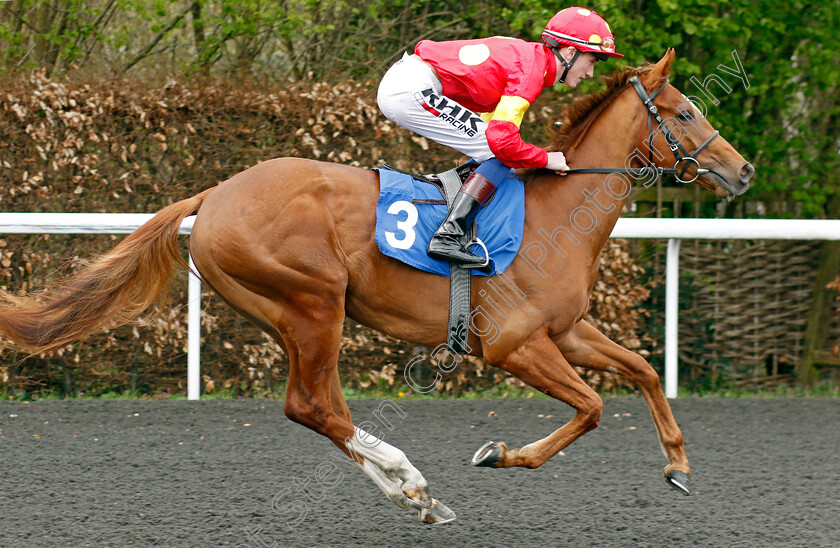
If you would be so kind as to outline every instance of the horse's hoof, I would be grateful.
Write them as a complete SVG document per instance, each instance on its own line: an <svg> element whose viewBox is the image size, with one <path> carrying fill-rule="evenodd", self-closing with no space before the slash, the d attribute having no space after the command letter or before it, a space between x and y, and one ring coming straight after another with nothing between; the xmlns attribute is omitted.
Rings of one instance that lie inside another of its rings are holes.
<svg viewBox="0 0 840 548"><path fill-rule="evenodd" d="M497 442L489 441L479 448L472 458L471 462L473 466L495 467L499 464L503 451L501 442Z"/></svg>
<svg viewBox="0 0 840 548"><path fill-rule="evenodd" d="M686 495L691 495L690 487L691 483L689 474L678 470L674 470L666 474L666 480L669 485L675 489Z"/></svg>
<svg viewBox="0 0 840 548"><path fill-rule="evenodd" d="M453 521L456 519L455 513L442 503L436 499L433 499L433 503L431 509L427 510L422 510L420 513L421 522L432 524L441 524Z"/></svg>

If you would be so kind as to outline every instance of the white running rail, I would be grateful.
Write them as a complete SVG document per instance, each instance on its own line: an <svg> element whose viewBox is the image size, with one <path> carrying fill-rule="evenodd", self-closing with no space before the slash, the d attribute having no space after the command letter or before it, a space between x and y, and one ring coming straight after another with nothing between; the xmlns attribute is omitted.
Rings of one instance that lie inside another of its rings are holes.
<svg viewBox="0 0 840 548"><path fill-rule="evenodd" d="M0 213L0 233L38 234L125 234L133 232L155 215L152 214L74 213ZM187 395L189 400L198 400L200 395L200 328L201 280L189 272L188 293L188 386ZM196 217L192 216L186 218L180 225L179 234L189 234ZM195 270L191 256L188 264Z"/></svg>
<svg viewBox="0 0 840 548"><path fill-rule="evenodd" d="M752 219L700 219L620 218L610 236L617 238L668 238L666 262L665 394L667 398L677 398L678 362L677 355L678 311L679 245L681 239L738 239L763 240L772 239L795 240L840 240L840 220L774 220Z"/></svg>
<svg viewBox="0 0 840 548"><path fill-rule="evenodd" d="M773 239L796 240L840 240L840 220L767 220L745 219L673 219L621 218L610 236L616 238L629 238L668 239L666 266L666 342L665 393L668 398L677 398L677 354L679 243L681 239L743 239L760 240ZM151 214L77 213L0 213L0 233L37 234L123 234L132 232L154 216ZM188 297L188 400L198 400L200 392L200 325L201 281L190 273ZM190 234L195 217L187 217L179 228L179 234Z"/></svg>

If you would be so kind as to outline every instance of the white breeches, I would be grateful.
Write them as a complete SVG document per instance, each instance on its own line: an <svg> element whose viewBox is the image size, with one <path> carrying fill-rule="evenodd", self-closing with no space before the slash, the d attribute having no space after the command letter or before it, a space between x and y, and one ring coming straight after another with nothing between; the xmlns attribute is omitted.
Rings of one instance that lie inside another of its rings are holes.
<svg viewBox="0 0 840 548"><path fill-rule="evenodd" d="M456 150L480 162L486 161L494 156L488 145L485 133L488 124L475 113L442 94L442 84L428 65L417 57L405 55L387 71L378 88L377 101L379 107L386 117L403 127L415 133Z"/></svg>

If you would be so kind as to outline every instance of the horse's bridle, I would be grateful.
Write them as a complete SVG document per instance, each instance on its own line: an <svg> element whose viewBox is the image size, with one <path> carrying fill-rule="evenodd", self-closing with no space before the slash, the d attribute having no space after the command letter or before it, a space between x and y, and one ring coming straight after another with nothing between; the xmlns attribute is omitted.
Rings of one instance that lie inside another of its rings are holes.
<svg viewBox="0 0 840 548"><path fill-rule="evenodd" d="M604 174L629 174L635 177L645 176L655 172L658 177L664 174L674 176L681 183L691 183L701 175L709 172L708 169L701 168L696 158L699 154L705 148L720 134L716 129L701 145L690 154L686 151L682 145L673 135L661 116L653 101L660 92L668 86L667 78L662 87L649 95L636 75L629 80L648 111L649 138L648 143L648 165L641 168L584 168L567 170L567 174L599 173ZM657 166L653 163L653 140L654 136L653 119L657 121L657 127L661 129L668 145L675 157L676 161L673 168L665 168ZM691 161L697 167L695 177L689 180L683 179ZM686 161L681 170L676 169L680 163Z"/></svg>

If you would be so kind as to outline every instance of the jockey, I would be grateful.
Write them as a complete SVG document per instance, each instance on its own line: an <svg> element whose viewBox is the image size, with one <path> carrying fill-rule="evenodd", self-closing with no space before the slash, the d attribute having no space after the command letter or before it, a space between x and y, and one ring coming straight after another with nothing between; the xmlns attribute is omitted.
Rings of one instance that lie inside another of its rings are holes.
<svg viewBox="0 0 840 548"><path fill-rule="evenodd" d="M455 262L468 269L483 264L484 259L473 254L460 243L480 208L487 203L498 185L508 176L511 168L545 168L561 172L569 170L563 152L550 152L524 142L519 133L519 126L527 109L545 88L561 82L574 89L583 78L592 77L596 61L623 56L615 51L615 42L608 23L593 11L578 7L570 7L559 12L550 20L542 34L542 43L531 43L507 37L440 42L425 40L417 43L413 55L406 54L387 71L378 89L377 103L386 117L403 127L473 158L480 164L461 187L446 218L430 240L426 253L433 258Z"/></svg>

